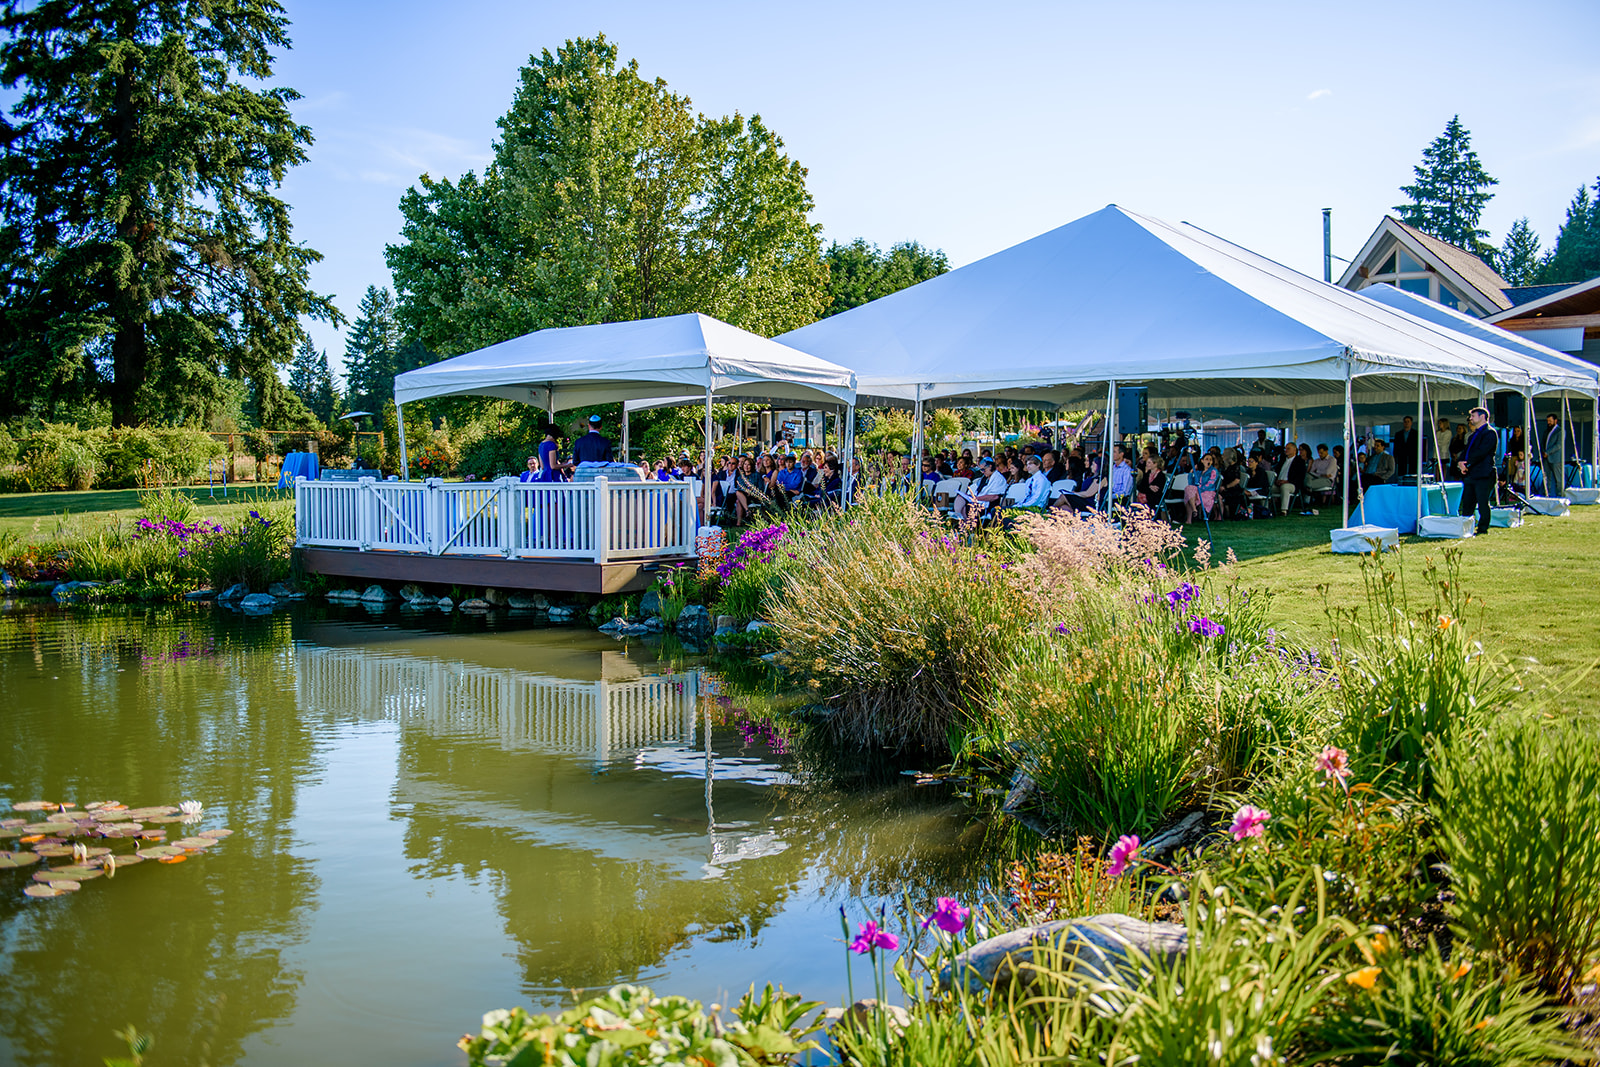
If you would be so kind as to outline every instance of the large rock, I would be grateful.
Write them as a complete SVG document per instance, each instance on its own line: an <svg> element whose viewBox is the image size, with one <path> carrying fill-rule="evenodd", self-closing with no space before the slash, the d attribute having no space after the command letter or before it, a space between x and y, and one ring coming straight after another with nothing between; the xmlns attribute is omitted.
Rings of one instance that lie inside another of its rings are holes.
<svg viewBox="0 0 1600 1067"><path fill-rule="evenodd" d="M736 617L731 615L717 615L715 622L715 630L720 631L727 629L732 630L737 629L738 625L738 621Z"/></svg>
<svg viewBox="0 0 1600 1067"><path fill-rule="evenodd" d="M325 595L328 600L338 602L358 602L361 598L361 593L353 589L339 589L328 591Z"/></svg>
<svg viewBox="0 0 1600 1067"><path fill-rule="evenodd" d="M79 592L99 587L102 583L95 581L73 581L56 584L51 591L51 595L58 601L66 601L74 599Z"/></svg>
<svg viewBox="0 0 1600 1067"><path fill-rule="evenodd" d="M507 606L513 610L543 610L549 607L549 603L545 597L537 593L529 594L510 594L507 599Z"/></svg>
<svg viewBox="0 0 1600 1067"><path fill-rule="evenodd" d="M758 619L750 622L745 628L745 632L752 633L768 629L776 630L777 628L775 624L768 621Z"/></svg>
<svg viewBox="0 0 1600 1067"><path fill-rule="evenodd" d="M450 597L446 596L439 598L434 605L442 612L449 613L454 610L454 602Z"/></svg>
<svg viewBox="0 0 1600 1067"><path fill-rule="evenodd" d="M676 631L686 640L702 644L712 635L714 629L710 615L704 605L687 605L676 620Z"/></svg>
<svg viewBox="0 0 1600 1067"><path fill-rule="evenodd" d="M1124 973L1140 966L1129 958L1130 948L1154 962L1170 963L1182 958L1187 950L1187 928L1178 924L1145 922L1123 914L1109 913L1026 927L986 939L962 953L940 970L940 984L947 988L961 980L969 993L980 995L997 986L1015 982L1030 983L1036 968L1110 981L1119 980Z"/></svg>
<svg viewBox="0 0 1600 1067"><path fill-rule="evenodd" d="M267 593L280 600L296 600L303 599L305 594L286 582L275 582L268 586Z"/></svg>
<svg viewBox="0 0 1600 1067"><path fill-rule="evenodd" d="M641 615L647 619L660 614L660 599L658 593L653 589L645 592L641 598L639 610Z"/></svg>
<svg viewBox="0 0 1600 1067"><path fill-rule="evenodd" d="M389 602L398 598L396 595L379 584L374 583L368 586L360 598L363 602L380 604Z"/></svg>
<svg viewBox="0 0 1600 1067"><path fill-rule="evenodd" d="M208 588L201 588L189 592L184 595L184 599L190 601L202 601L215 600L217 597L217 593L214 589Z"/></svg>
<svg viewBox="0 0 1600 1067"><path fill-rule="evenodd" d="M509 594L502 590L495 588L489 588L484 591L482 599L493 607L509 607Z"/></svg>
<svg viewBox="0 0 1600 1067"><path fill-rule="evenodd" d="M247 584L237 583L226 588L217 598L220 602L227 603L242 600L251 593Z"/></svg>
<svg viewBox="0 0 1600 1067"><path fill-rule="evenodd" d="M268 614L277 606L278 602L277 598L270 594L250 594L238 602L239 609L248 614Z"/></svg>
<svg viewBox="0 0 1600 1067"><path fill-rule="evenodd" d="M493 610L493 606L487 601L481 598L469 598L462 601L459 606L459 609L464 612L474 612L485 613Z"/></svg>
<svg viewBox="0 0 1600 1067"><path fill-rule="evenodd" d="M417 583L406 583L399 591L399 595L405 602L414 604L419 603L425 606L431 606L436 598L426 592Z"/></svg>

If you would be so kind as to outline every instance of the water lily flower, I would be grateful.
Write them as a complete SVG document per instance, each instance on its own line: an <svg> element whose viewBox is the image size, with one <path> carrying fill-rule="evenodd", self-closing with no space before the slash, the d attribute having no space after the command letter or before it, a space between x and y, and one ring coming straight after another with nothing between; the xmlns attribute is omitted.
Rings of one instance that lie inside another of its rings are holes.
<svg viewBox="0 0 1600 1067"><path fill-rule="evenodd" d="M1272 817L1269 811L1246 804L1237 810L1230 828L1230 832L1236 841L1241 841L1248 837L1261 837L1264 823Z"/></svg>
<svg viewBox="0 0 1600 1067"><path fill-rule="evenodd" d="M945 932L953 934L962 932L972 909L960 905L957 899L949 897L939 897L936 902L935 911L922 922L922 929L927 929L929 925L935 925Z"/></svg>
<svg viewBox="0 0 1600 1067"><path fill-rule="evenodd" d="M1332 745L1327 745L1317 757L1316 768L1322 772L1327 780L1336 780L1342 784L1348 779L1351 773L1347 752Z"/></svg>
<svg viewBox="0 0 1600 1067"><path fill-rule="evenodd" d="M1107 874L1111 877L1120 876L1136 858L1141 842L1137 835L1122 835L1110 850L1110 861L1107 867Z"/></svg>
<svg viewBox="0 0 1600 1067"><path fill-rule="evenodd" d="M203 807L201 801L187 800L180 803L179 810L184 822L188 823L196 821L202 817Z"/></svg>
<svg viewBox="0 0 1600 1067"><path fill-rule="evenodd" d="M898 948L899 943L895 935L880 927L876 921L868 920L860 925L859 933L849 946L850 951L860 954L865 954L880 948L891 951Z"/></svg>

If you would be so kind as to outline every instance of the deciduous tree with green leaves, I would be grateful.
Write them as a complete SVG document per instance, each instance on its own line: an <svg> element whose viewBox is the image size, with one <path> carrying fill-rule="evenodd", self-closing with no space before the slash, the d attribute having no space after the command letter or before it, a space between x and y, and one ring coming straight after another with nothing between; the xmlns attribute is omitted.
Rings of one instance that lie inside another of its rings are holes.
<svg viewBox="0 0 1600 1067"><path fill-rule="evenodd" d="M1485 171L1471 145L1471 135L1456 115L1452 117L1442 134L1424 150L1421 164L1414 168L1415 183L1399 188L1409 201L1395 207L1402 221L1436 237L1488 259L1494 255L1494 248L1487 244L1488 231L1479 227L1482 211L1494 194L1488 191L1499 182Z"/></svg>
<svg viewBox="0 0 1600 1067"><path fill-rule="evenodd" d="M482 176L470 172L455 182L425 177L402 197L402 242L387 248L402 329L442 356L459 353L538 329L700 311L769 337L812 321L823 306L826 278L803 167L785 153L782 140L756 116L711 119L693 114L689 100L639 75L636 63L619 64L617 48L603 37L576 40L531 58L510 109L500 121L502 136Z"/></svg>
<svg viewBox="0 0 1600 1067"><path fill-rule="evenodd" d="M0 412L36 410L62 400L103 396L117 425L162 419L194 389L228 376L251 378L267 420L287 394L276 382L276 367L288 361L301 334L300 316L338 321L332 301L309 290L308 270L319 254L293 241L288 205L274 194L288 169L304 161L312 133L289 114L294 90L269 86L275 49L288 49L287 18L276 0L95 0L8 0L0 9L0 82L17 93L3 122L4 151L0 158L0 261L5 277L0 303Z"/></svg>

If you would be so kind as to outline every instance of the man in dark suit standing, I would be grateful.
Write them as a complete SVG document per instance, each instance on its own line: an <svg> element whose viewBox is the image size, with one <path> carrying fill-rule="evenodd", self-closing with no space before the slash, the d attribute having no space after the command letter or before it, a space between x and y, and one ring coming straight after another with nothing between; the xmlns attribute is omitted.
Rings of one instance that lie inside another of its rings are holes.
<svg viewBox="0 0 1600 1067"><path fill-rule="evenodd" d="M1402 480L1417 473L1417 435L1411 416L1406 416L1403 421L1401 430L1395 433L1390 448L1396 467L1396 480Z"/></svg>
<svg viewBox="0 0 1600 1067"><path fill-rule="evenodd" d="M1463 477L1463 489L1459 511L1462 516L1471 514L1475 506L1478 513L1477 535L1486 534L1491 526L1491 500L1496 480L1495 465L1497 446L1495 433L1489 426L1489 413L1485 408L1477 407L1471 410L1468 417L1470 432L1465 451L1457 465Z"/></svg>
<svg viewBox="0 0 1600 1067"><path fill-rule="evenodd" d="M574 442L573 457L575 462L611 462L613 458L613 449L611 440L600 433L600 416L594 415L589 418L589 431Z"/></svg>

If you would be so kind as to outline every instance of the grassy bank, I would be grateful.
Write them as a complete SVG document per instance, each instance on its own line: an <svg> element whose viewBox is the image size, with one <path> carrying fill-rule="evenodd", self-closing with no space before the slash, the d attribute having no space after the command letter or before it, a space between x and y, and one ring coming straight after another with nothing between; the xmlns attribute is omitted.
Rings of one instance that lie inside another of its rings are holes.
<svg viewBox="0 0 1600 1067"><path fill-rule="evenodd" d="M1521 529L1493 529L1488 536L1460 542L1460 575L1480 613L1484 642L1513 659L1533 658L1538 666L1528 664L1530 680L1563 687L1600 661L1600 615L1593 608L1592 592L1600 583L1600 507L1582 507L1565 518L1530 517ZM1274 594L1274 616L1301 638L1323 644L1332 636L1324 604L1348 609L1362 601L1360 562L1354 557L1331 554L1327 532L1339 524L1338 513L1324 510L1321 516L1213 525L1214 558L1222 558L1231 547L1240 562L1238 570L1244 582ZM1441 554L1447 542L1405 538L1402 553L1408 567ZM1600 689L1588 683L1574 685L1561 697L1564 704L1587 711L1600 711ZM1204 534L1204 526L1188 527L1190 547Z"/></svg>
<svg viewBox="0 0 1600 1067"><path fill-rule="evenodd" d="M105 490L0 494L0 538L13 537L24 542L43 542L83 533L115 523L120 519L135 519L142 514L140 489ZM220 490L201 485L171 489L192 501L197 516L209 521L230 525L265 503L292 499L292 492L271 487L230 487L226 498Z"/></svg>

